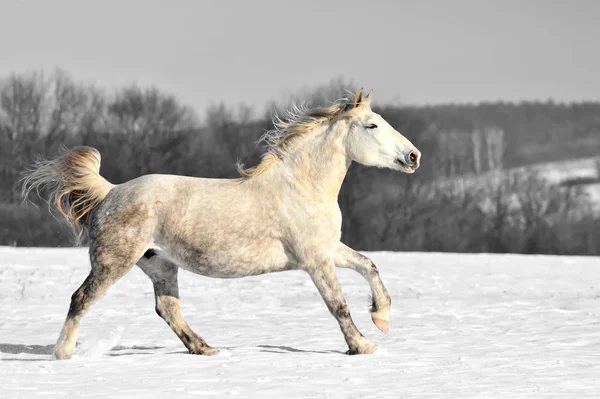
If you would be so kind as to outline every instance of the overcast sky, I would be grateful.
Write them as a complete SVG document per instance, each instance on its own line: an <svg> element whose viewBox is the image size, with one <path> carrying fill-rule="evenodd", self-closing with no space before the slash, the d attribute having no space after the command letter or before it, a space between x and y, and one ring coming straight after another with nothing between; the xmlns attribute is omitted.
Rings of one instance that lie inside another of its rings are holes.
<svg viewBox="0 0 600 399"><path fill-rule="evenodd" d="M243 102L261 108L270 100L305 87L322 84L339 75L374 92L374 101L417 104L447 102L474 102L485 100L554 99L560 101L600 99L600 0L539 1L527 0L377 1L373 0L313 1L257 1L165 1L143 0L109 1L12 0L0 2L0 74L60 67L71 73L74 78L109 88L125 83L154 84L177 95L200 111L208 104L222 101L232 104Z"/></svg>

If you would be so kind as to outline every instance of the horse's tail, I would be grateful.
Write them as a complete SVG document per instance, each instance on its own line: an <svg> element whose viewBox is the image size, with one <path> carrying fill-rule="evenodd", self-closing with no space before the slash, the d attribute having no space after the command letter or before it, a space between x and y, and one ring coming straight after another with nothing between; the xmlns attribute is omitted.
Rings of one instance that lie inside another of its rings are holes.
<svg viewBox="0 0 600 399"><path fill-rule="evenodd" d="M47 188L47 201L49 205L53 204L75 231L80 243L84 233L89 225L90 212L103 200L114 186L99 174L101 157L96 148L81 146L64 152L56 158L51 160L40 159L25 174L22 180L22 193L25 200L33 189L39 193L40 188Z"/></svg>

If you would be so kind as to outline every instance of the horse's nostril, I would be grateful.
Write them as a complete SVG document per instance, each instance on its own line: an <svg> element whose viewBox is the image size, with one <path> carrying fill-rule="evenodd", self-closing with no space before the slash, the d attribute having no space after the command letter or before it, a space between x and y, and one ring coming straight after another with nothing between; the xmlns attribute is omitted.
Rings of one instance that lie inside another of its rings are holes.
<svg viewBox="0 0 600 399"><path fill-rule="evenodd" d="M409 159L411 163L415 163L417 161L418 157L416 153L417 152L411 151L409 154Z"/></svg>

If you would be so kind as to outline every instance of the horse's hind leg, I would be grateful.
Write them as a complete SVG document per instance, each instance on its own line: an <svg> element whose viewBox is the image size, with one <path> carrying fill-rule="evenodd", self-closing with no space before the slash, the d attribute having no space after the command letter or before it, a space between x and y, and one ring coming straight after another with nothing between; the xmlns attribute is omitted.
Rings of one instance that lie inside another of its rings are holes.
<svg viewBox="0 0 600 399"><path fill-rule="evenodd" d="M109 213L103 214L98 213L93 216L90 229L90 245L89 250L91 265L91 271L81 286L73 293L67 317L53 353L53 359L68 359L74 354L78 332L81 320L91 308L106 292L113 285L129 271L144 252L152 234L153 224L145 222L150 218L140 210L139 206L135 208L128 208L117 214L113 215L107 220Z"/></svg>
<svg viewBox="0 0 600 399"><path fill-rule="evenodd" d="M155 308L157 313L171 328L180 339L191 354L213 355L219 351L211 347L198 335L194 332L182 316L180 308L177 276L178 272L178 266L164 258L159 256L150 249L137 263L140 268L147 274L153 283L155 294Z"/></svg>
<svg viewBox="0 0 600 399"><path fill-rule="evenodd" d="M81 286L73 293L67 317L53 353L53 359L68 359L74 354L78 332L81 320L91 308L106 292L112 286L130 270L139 256L139 252L144 251L142 246L137 254L130 249L118 251L118 247L107 248L104 252L100 247L92 245L90 249L91 271Z"/></svg>

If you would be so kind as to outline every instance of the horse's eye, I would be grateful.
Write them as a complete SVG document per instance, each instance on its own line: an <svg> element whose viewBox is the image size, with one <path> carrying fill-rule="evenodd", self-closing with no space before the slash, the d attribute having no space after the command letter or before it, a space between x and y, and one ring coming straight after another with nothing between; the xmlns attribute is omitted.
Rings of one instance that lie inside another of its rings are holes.
<svg viewBox="0 0 600 399"><path fill-rule="evenodd" d="M375 124L371 124L367 126L366 125L366 129L376 129L377 127L377 125Z"/></svg>

